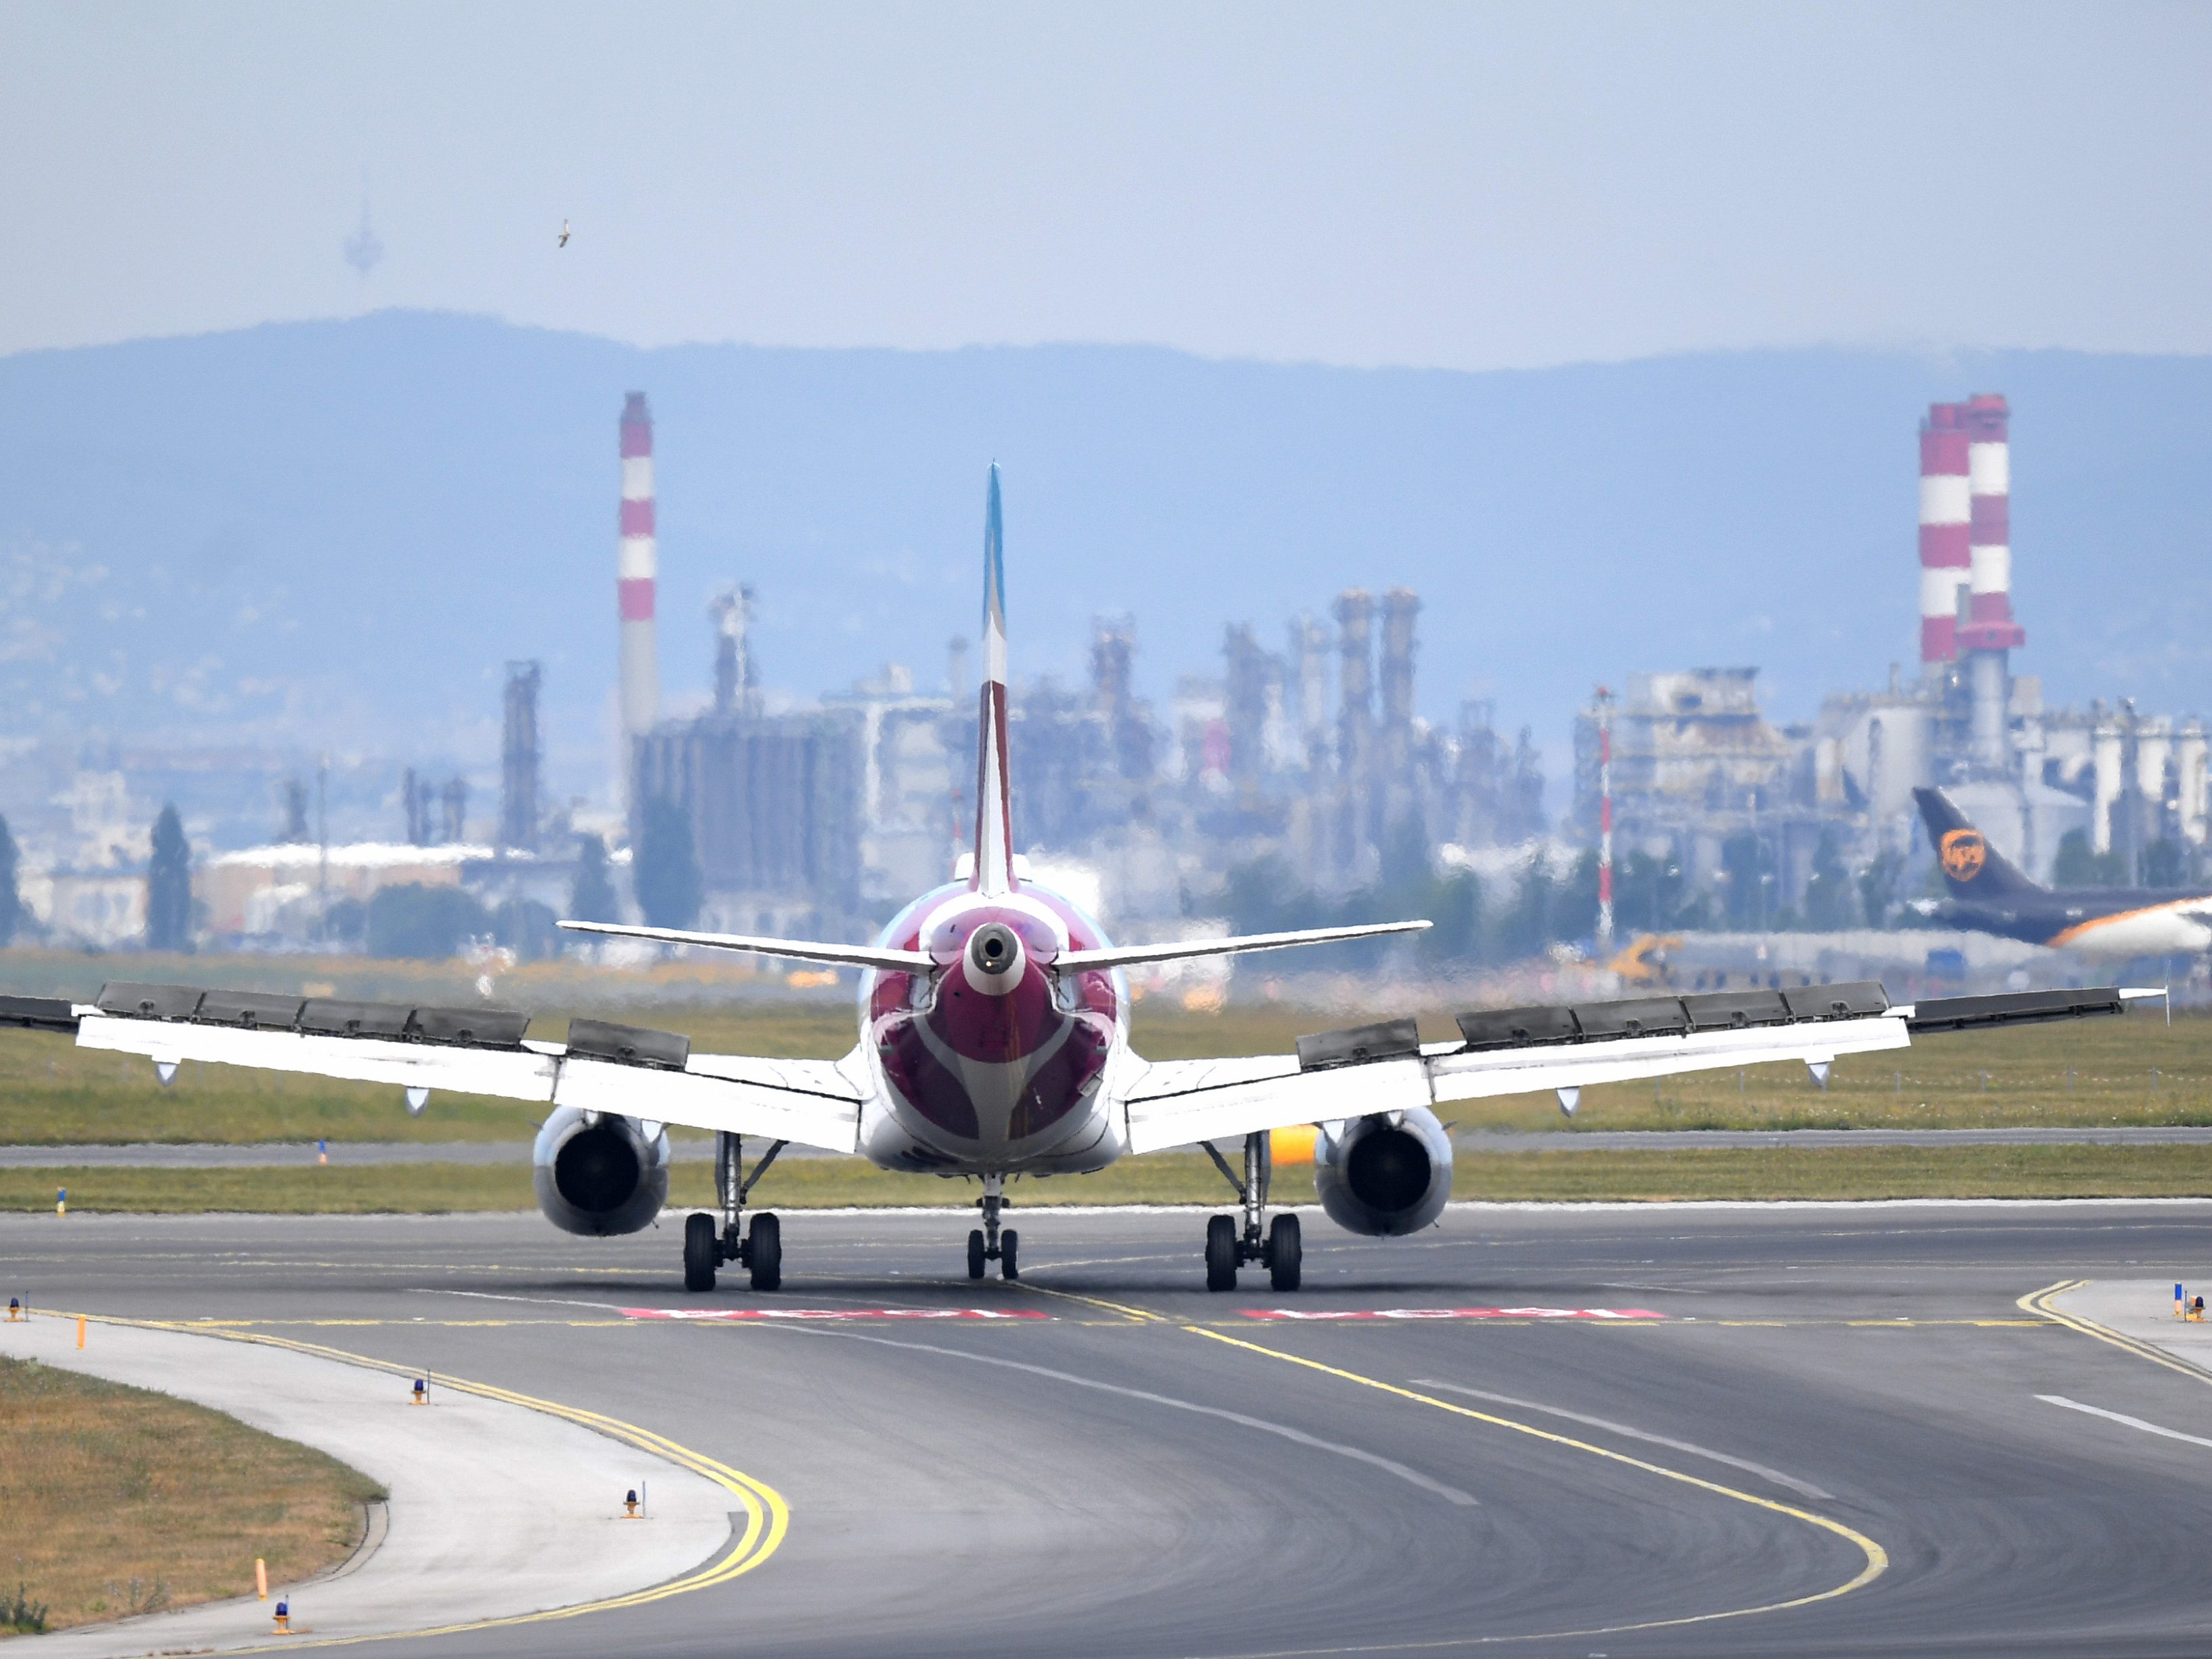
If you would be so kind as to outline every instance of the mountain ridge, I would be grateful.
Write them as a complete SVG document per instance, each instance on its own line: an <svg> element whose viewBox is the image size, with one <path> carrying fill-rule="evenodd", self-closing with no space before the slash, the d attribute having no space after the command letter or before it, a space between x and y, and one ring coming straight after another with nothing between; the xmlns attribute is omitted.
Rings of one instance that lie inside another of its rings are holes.
<svg viewBox="0 0 2212 1659"><path fill-rule="evenodd" d="M1729 351L1486 373L1206 360L1160 346L980 346L939 352L700 344L647 348L453 313L392 312L0 357L0 683L15 735L58 732L443 750L472 762L495 752L500 665L528 655L546 661L545 725L555 769L594 782L611 750L617 419L623 392L645 390L658 422L663 687L696 697L708 680L708 595L738 580L759 591L757 646L767 684L805 696L838 689L894 657L938 684L950 635L973 636L983 468L1006 467L1010 622L1017 677L1080 680L1090 616L1126 611L1136 617L1140 689L1164 702L1182 673L1218 674L1223 626L1249 621L1273 647L1293 611L1322 613L1340 587L1410 586L1423 594L1419 708L1444 720L1469 692L1493 698L1502 726L1533 725L1559 763L1570 713L1599 680L1704 663L1757 664L1771 713L1802 719L1826 691L1881 684L1893 661L1914 669L1916 424L1928 400L1997 390L2014 402L2015 608L2029 635L2014 664L2062 702L2131 695L2152 709L2201 709L2212 673L2212 599L2198 574L2212 525L2200 486L2212 447L2212 358L2056 352Z"/></svg>

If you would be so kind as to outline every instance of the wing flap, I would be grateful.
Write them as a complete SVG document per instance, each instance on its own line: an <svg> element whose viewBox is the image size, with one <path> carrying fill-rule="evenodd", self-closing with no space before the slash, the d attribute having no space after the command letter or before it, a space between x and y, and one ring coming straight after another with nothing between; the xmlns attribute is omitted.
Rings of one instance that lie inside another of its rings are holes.
<svg viewBox="0 0 2212 1659"><path fill-rule="evenodd" d="M784 1140L850 1154L859 1148L860 1099L752 1078L722 1076L700 1072L653 1069L572 1055L562 1060L554 1099L556 1104L700 1128ZM835 1078L836 1069L823 1062L811 1063ZM771 1062L786 1069L797 1062ZM710 1060L729 1057L700 1056L695 1059Z"/></svg>
<svg viewBox="0 0 2212 1659"><path fill-rule="evenodd" d="M553 1100L557 1057L526 1049L493 1049L138 1018L87 1012L79 1022L79 1046L143 1055L166 1064L187 1060L317 1075L342 1079L545 1103Z"/></svg>
<svg viewBox="0 0 2212 1659"><path fill-rule="evenodd" d="M692 1127L781 1139L848 1153L857 1150L863 1090L853 1057L839 1062L696 1054L679 1070L647 1060L627 1061L546 1044L507 1048L202 1024L195 1021L106 1014L86 1008L76 1023L80 1047L143 1055L163 1066L191 1060L389 1085L570 1106Z"/></svg>
<svg viewBox="0 0 2212 1659"><path fill-rule="evenodd" d="M1442 1044L1427 1052L1336 1063L1301 1070L1297 1058L1287 1055L1223 1061L1170 1062L1149 1067L1127 1104L1131 1150L1135 1152L1282 1127L1462 1101L1552 1091L1698 1071L1795 1060L1812 1065L1830 1062L1840 1055L1905 1047L1911 1040L1903 1015L1894 1012L1853 1018L1816 1019L1794 1024L1654 1035L1482 1051Z"/></svg>

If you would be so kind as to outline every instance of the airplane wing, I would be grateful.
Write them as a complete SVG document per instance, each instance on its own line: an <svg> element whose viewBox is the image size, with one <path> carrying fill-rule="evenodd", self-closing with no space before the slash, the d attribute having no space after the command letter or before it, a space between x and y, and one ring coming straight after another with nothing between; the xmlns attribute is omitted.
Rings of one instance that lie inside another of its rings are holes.
<svg viewBox="0 0 2212 1659"><path fill-rule="evenodd" d="M642 1120L790 1141L847 1153L856 1152L866 1075L858 1050L838 1062L692 1054L683 1035L584 1019L573 1020L565 1044L526 1040L527 1014L489 1008L452 1010L152 985L110 984L90 1006L43 999L0 998L0 1024L74 1032L78 1046L148 1056L165 1083L184 1060L206 1061L398 1085L417 1112L434 1089L613 1113Z"/></svg>
<svg viewBox="0 0 2212 1659"><path fill-rule="evenodd" d="M1301 1037L1296 1054L1148 1064L1125 1097L1131 1152L1139 1153L1276 1128L1510 1095L1552 1091L1571 1115L1588 1085L1794 1060L1806 1063L1820 1079L1839 1055L1905 1048L1917 1035L2121 1012L2127 1000L2162 994L2110 989L2022 993L1892 1006L1879 983L1866 982L1767 992L1732 993L1472 1012L1460 1017L1461 1042L1422 1044L1412 1018Z"/></svg>

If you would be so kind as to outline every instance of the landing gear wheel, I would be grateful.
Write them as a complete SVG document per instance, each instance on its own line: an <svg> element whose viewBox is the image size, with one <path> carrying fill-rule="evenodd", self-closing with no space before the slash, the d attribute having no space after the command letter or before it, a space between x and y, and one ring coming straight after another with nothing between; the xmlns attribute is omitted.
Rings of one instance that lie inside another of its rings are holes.
<svg viewBox="0 0 2212 1659"><path fill-rule="evenodd" d="M751 1288L757 1291L773 1291L780 1289L781 1277L780 1222L775 1213L757 1214L751 1223L746 1243L745 1255L750 1270Z"/></svg>
<svg viewBox="0 0 2212 1659"><path fill-rule="evenodd" d="M1218 1214L1208 1219L1205 1253L1207 1291L1218 1292L1235 1290L1239 1255L1237 1226L1234 1218Z"/></svg>
<svg viewBox="0 0 2212 1659"><path fill-rule="evenodd" d="M1272 1289L1279 1292L1293 1291L1300 1288L1302 1260L1301 1227L1297 1216L1286 1214L1277 1217L1270 1225L1266 1251Z"/></svg>
<svg viewBox="0 0 2212 1659"><path fill-rule="evenodd" d="M684 1247L684 1287L687 1291L697 1293L714 1290L720 1255L714 1218L703 1213L693 1213L686 1218Z"/></svg>
<svg viewBox="0 0 2212 1659"><path fill-rule="evenodd" d="M1018 1279L1018 1232L1010 1229L1002 1232L1000 1238L1000 1264L1002 1278L1010 1281Z"/></svg>
<svg viewBox="0 0 2212 1659"><path fill-rule="evenodd" d="M967 1254L968 1277L979 1280L984 1276L986 1261L986 1248L983 1232L980 1229L971 1231L968 1237Z"/></svg>

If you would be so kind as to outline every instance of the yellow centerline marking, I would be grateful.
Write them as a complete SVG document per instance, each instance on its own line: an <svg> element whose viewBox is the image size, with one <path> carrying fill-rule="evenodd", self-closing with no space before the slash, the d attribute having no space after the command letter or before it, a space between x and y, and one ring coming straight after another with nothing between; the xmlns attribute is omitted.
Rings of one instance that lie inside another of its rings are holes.
<svg viewBox="0 0 2212 1659"><path fill-rule="evenodd" d="M1052 1288L1018 1279L1012 1282L1019 1289L1079 1303L1118 1313L1136 1322L1166 1322L1167 1316L1154 1311L1080 1294Z"/></svg>
<svg viewBox="0 0 2212 1659"><path fill-rule="evenodd" d="M561 1620L642 1605L728 1582L755 1570L776 1552L788 1531L790 1515L785 1498L764 1483L647 1429L603 1414L440 1372L438 1386L550 1415L629 1443L703 1477L738 1497L747 1519L738 1539L724 1558L684 1577L644 1589L563 1607L423 1628L301 1642L257 1644L271 1649L305 1649L438 1636ZM293 1339L185 1322L88 1314L81 1316L94 1322L189 1334L283 1349L403 1376L418 1376L420 1369Z"/></svg>
<svg viewBox="0 0 2212 1659"><path fill-rule="evenodd" d="M2024 1310L2183 1375L2199 1382L2212 1384L2212 1373L2151 1345L2081 1316L2062 1312L2051 1305L2049 1299L2069 1291L2084 1287L2091 1281L2067 1279L2023 1297L2015 1304Z"/></svg>
<svg viewBox="0 0 2212 1659"><path fill-rule="evenodd" d="M1819 1514L1529 1424L1447 1401L1420 1392L1194 1325L1184 1326L1188 1333L1465 1418L1579 1451L1809 1524L1849 1541L1864 1554L1864 1565L1849 1581L1825 1590L1757 1606L1627 1624L1517 1636L1477 1637L1362 1646L1358 1652L1411 1651L1514 1641L1546 1640L1597 1636L1680 1626L1792 1609L1838 1598L1865 1586L1886 1572L1890 1564L1886 1550L1873 1539L1843 1522ZM1286 1650L1284 1654L1333 1652L1345 1650ZM1269 1656L1247 1656L1245 1659L1270 1659Z"/></svg>

